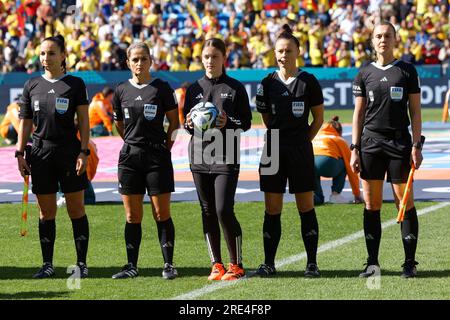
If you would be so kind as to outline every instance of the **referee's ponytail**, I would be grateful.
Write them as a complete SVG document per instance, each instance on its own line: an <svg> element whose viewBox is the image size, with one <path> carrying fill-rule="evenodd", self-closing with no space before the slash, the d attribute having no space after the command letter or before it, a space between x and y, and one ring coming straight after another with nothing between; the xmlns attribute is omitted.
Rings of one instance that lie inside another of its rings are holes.
<svg viewBox="0 0 450 320"><path fill-rule="evenodd" d="M300 48L300 43L298 39L293 35L293 31L292 30L288 24L284 24L279 34L278 35L276 40L285 39L294 41L295 45L296 43L297 48Z"/></svg>
<svg viewBox="0 0 450 320"><path fill-rule="evenodd" d="M63 54L65 54L66 50L65 45L65 40L63 36L59 34L57 36L49 37L45 38L44 41L51 41L55 43ZM64 59L61 64L62 69L64 74L66 74L66 60Z"/></svg>
<svg viewBox="0 0 450 320"><path fill-rule="evenodd" d="M336 115L331 118L332 119L328 123L332 125L332 127L340 134L338 135L342 135L343 128L342 127L341 123L339 121L339 116Z"/></svg>

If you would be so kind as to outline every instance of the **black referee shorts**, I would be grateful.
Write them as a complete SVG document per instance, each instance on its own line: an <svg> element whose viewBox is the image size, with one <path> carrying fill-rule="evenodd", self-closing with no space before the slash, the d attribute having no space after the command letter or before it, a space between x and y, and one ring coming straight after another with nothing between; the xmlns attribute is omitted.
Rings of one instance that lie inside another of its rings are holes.
<svg viewBox="0 0 450 320"><path fill-rule="evenodd" d="M306 192L314 190L314 176L315 178L314 157L313 150L311 142L308 141L299 145L280 145L279 150L279 170L274 174L268 175L263 173L272 164L264 164L260 163L259 171L260 183L260 190L264 192L277 193L285 193L286 189L287 181L289 181L289 193L293 194ZM267 142L264 147L267 148Z"/></svg>
<svg viewBox="0 0 450 320"><path fill-rule="evenodd" d="M118 171L119 189L119 193L124 195L143 194L147 192L149 196L172 192L174 191L174 175L170 152L166 147L162 145L158 147L141 147L130 145L125 143L122 148L119 155Z"/></svg>
<svg viewBox="0 0 450 320"><path fill-rule="evenodd" d="M384 180L387 172L387 182L399 184L400 183L406 183L408 178L409 172L411 168L411 150L412 152L411 138L407 136L399 139L392 139L363 135L361 139L361 150L360 155L361 167L361 171L360 175L363 180Z"/></svg>
<svg viewBox="0 0 450 320"><path fill-rule="evenodd" d="M33 194L52 194L57 192L60 185L62 193L70 193L80 191L86 189L88 184L87 176L85 171L81 176L77 176L76 167L77 158L80 152L80 144L60 146L33 145L30 156L32 187Z"/></svg>

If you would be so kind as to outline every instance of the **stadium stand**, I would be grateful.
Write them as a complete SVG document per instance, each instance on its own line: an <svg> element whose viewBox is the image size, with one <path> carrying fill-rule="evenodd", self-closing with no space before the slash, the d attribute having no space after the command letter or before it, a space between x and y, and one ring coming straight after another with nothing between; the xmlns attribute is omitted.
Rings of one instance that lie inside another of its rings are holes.
<svg viewBox="0 0 450 320"><path fill-rule="evenodd" d="M299 67L308 66L341 67L360 66L369 61L372 54L369 41L371 25L378 20L387 19L396 26L400 43L395 53L397 58L420 64L449 64L450 59L449 0L333 0L329 1L319 0L195 0L191 1L109 0L83 0L80 8L75 8L75 0L0 0L0 72L33 72L39 70L39 44L45 37L60 34L66 37L68 56L68 71L96 70L101 71L126 70L126 47L136 41L144 41L150 45L155 61L152 69L178 71L199 69L199 50L204 39L215 36L224 39L227 45L229 56L227 67L231 69L274 67L276 63L272 51L275 35L284 23L289 23L302 44L301 56L298 60Z"/></svg>

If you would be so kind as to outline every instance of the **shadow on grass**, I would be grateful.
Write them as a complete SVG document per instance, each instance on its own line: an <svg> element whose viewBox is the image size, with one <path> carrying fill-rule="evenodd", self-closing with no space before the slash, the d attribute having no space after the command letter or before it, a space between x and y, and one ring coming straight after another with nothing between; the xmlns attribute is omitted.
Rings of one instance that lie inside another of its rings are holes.
<svg viewBox="0 0 450 320"><path fill-rule="evenodd" d="M357 278L362 271L362 270L320 270L321 278ZM417 278L450 278L450 270L418 270ZM277 271L277 274L269 278L305 278L304 271ZM387 276L400 277L401 273L401 269L397 270L385 270L381 269L381 276Z"/></svg>
<svg viewBox="0 0 450 320"><path fill-rule="evenodd" d="M39 267L34 268L28 267L12 267L8 266L6 267L1 267L0 280L22 280L43 281L39 279L32 279L32 275L38 271ZM89 267L89 279L111 279L112 275L117 273L121 270L121 266L116 266L110 267ZM186 267L176 267L180 278L183 277L193 277L202 276L207 277L210 272L210 268ZM139 268L139 277L162 277L162 268L144 268ZM60 267L55 267L55 275L50 279L67 279L69 275L66 268Z"/></svg>
<svg viewBox="0 0 450 320"><path fill-rule="evenodd" d="M7 300L28 299L34 299L38 298L43 299L62 298L66 298L69 296L70 292L64 291L32 291L28 292L20 292L8 294L2 293L0 293L0 300Z"/></svg>

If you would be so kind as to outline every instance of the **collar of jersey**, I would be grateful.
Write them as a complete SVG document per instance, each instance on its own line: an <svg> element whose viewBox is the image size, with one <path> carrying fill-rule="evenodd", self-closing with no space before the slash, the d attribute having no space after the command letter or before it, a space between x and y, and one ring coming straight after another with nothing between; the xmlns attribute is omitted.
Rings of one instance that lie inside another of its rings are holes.
<svg viewBox="0 0 450 320"><path fill-rule="evenodd" d="M60 77L55 79L51 79L47 78L45 74L42 74L42 77L47 81L53 83L55 83L60 80L66 76L66 74L65 74Z"/></svg>
<svg viewBox="0 0 450 320"><path fill-rule="evenodd" d="M204 79L214 84L224 79L226 75L225 73L222 73L219 77L215 78L208 78L205 73Z"/></svg>
<svg viewBox="0 0 450 320"><path fill-rule="evenodd" d="M285 82L283 79L281 75L280 74L280 70L275 71L277 72L278 77L280 80L281 81L286 85L288 85L292 83L299 75L302 71L300 70L299 69L294 77L289 77Z"/></svg>
<svg viewBox="0 0 450 320"><path fill-rule="evenodd" d="M139 89L141 89L151 84L155 79L156 78L152 78L150 81L150 82L143 84L140 85L134 82L133 79L129 79L130 84L135 87Z"/></svg>
<svg viewBox="0 0 450 320"><path fill-rule="evenodd" d="M398 61L396 58L395 60L388 64L384 66L382 66L378 65L375 61L373 62L372 63L373 66L377 68L382 70L386 70L390 68L395 65L395 64L399 62Z"/></svg>

